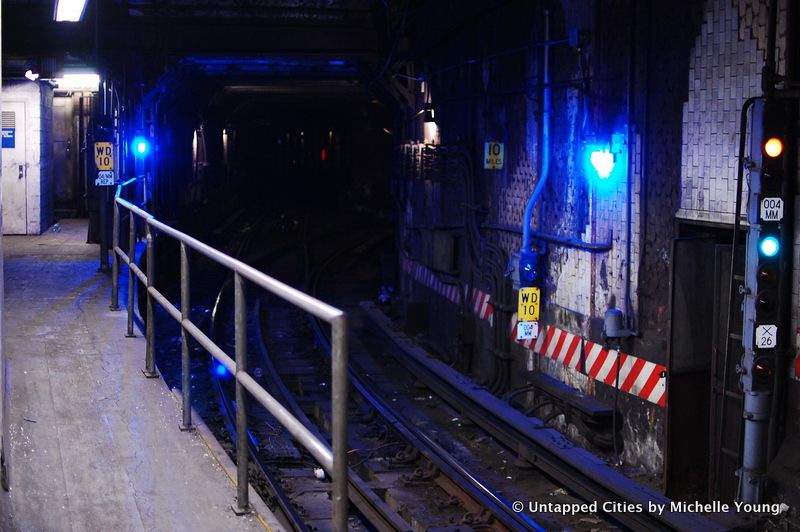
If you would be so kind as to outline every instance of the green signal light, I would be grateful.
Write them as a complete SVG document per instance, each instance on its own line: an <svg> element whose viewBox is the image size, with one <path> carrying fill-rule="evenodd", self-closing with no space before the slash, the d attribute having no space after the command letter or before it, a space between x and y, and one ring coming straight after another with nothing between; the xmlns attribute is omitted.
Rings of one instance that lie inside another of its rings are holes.
<svg viewBox="0 0 800 532"><path fill-rule="evenodd" d="M763 238L759 244L759 249L760 253L766 257L774 257L779 252L780 248L780 244L777 238L773 236L770 236Z"/></svg>

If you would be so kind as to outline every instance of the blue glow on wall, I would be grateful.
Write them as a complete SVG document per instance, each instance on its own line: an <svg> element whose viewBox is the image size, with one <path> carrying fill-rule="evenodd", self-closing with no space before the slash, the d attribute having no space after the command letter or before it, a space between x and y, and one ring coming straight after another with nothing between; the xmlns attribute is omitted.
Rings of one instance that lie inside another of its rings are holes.
<svg viewBox="0 0 800 532"><path fill-rule="evenodd" d="M144 156L148 153L150 149L150 145L149 141L145 138L141 136L137 136L133 138L132 147L135 155L140 156Z"/></svg>
<svg viewBox="0 0 800 532"><path fill-rule="evenodd" d="M583 169L589 185L596 193L603 195L610 195L619 191L620 183L624 183L627 178L627 150L626 135L622 133L615 133L611 138L611 142L596 142L584 144L583 163Z"/></svg>
<svg viewBox="0 0 800 532"><path fill-rule="evenodd" d="M613 170L615 165L614 155L607 149L605 150L596 150L591 152L590 157L590 162L597 174L598 178L603 179L607 179Z"/></svg>

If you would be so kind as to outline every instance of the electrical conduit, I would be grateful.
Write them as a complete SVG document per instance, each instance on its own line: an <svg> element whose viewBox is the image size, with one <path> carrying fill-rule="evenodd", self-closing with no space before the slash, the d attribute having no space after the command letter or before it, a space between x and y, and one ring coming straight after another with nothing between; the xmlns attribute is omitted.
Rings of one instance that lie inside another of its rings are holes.
<svg viewBox="0 0 800 532"><path fill-rule="evenodd" d="M534 206L541 195L547 180L549 172L549 138L550 104L549 67L549 45L543 46L543 101L541 149L541 169L540 176L532 195L528 201L523 219L523 235L521 252L531 251L531 226ZM549 43L549 10L544 10L544 42Z"/></svg>

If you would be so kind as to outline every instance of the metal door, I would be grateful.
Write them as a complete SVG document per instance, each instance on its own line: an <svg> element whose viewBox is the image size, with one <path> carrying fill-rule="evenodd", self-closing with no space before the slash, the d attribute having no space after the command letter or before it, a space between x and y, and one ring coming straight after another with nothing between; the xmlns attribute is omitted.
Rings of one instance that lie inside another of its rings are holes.
<svg viewBox="0 0 800 532"><path fill-rule="evenodd" d="M24 102L14 101L4 101L2 107L2 225L4 234L26 234L27 226L27 196L26 191L28 164L26 157L26 133L25 106Z"/></svg>
<svg viewBox="0 0 800 532"><path fill-rule="evenodd" d="M53 175L55 194L55 207L58 215L75 216L78 211L78 199L76 173L77 160L76 153L76 136L73 125L74 107L73 96L53 98Z"/></svg>

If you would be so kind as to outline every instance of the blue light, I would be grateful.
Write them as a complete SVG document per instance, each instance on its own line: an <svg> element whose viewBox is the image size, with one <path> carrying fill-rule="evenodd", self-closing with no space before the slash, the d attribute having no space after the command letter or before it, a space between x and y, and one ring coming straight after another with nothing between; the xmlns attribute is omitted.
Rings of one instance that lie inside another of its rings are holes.
<svg viewBox="0 0 800 532"><path fill-rule="evenodd" d="M779 241L776 237L772 236L768 236L761 240L759 244L759 249L762 255L769 257L774 257L778 253L780 249L780 245Z"/></svg>
<svg viewBox="0 0 800 532"><path fill-rule="evenodd" d="M328 63L329 65L336 66L341 66L345 65L345 61L343 60L329 60Z"/></svg>
<svg viewBox="0 0 800 532"><path fill-rule="evenodd" d="M520 251L519 268L519 281L521 287L528 287L537 286L539 279L539 274L537 266L539 259L538 253L531 251Z"/></svg>
<svg viewBox="0 0 800 532"><path fill-rule="evenodd" d="M150 147L149 141L145 138L140 136L136 136L133 141L132 145L134 151L137 156L142 156L146 155L149 151Z"/></svg>
<svg viewBox="0 0 800 532"><path fill-rule="evenodd" d="M592 151L590 155L590 161L592 166L600 179L607 179L611 174L615 166L614 155L607 149L601 150Z"/></svg>
<svg viewBox="0 0 800 532"><path fill-rule="evenodd" d="M582 161L583 171L589 187L600 197L609 197L618 194L626 188L619 186L627 180L628 167L626 138L624 133L614 133L609 142L588 142L583 146Z"/></svg>
<svg viewBox="0 0 800 532"><path fill-rule="evenodd" d="M222 377L226 376L228 372L226 367L221 364L215 364L215 370L214 370L217 376Z"/></svg>

